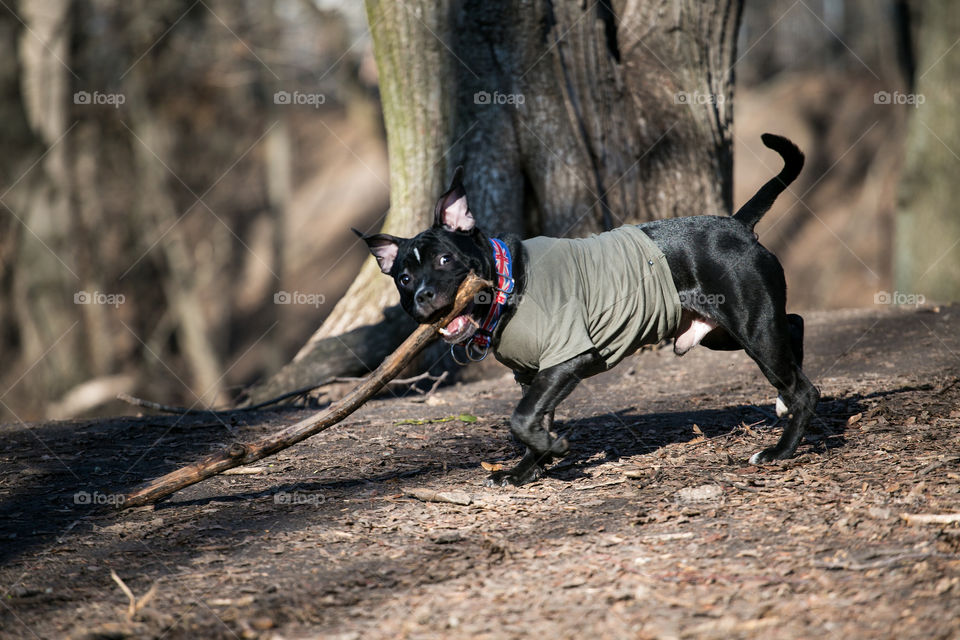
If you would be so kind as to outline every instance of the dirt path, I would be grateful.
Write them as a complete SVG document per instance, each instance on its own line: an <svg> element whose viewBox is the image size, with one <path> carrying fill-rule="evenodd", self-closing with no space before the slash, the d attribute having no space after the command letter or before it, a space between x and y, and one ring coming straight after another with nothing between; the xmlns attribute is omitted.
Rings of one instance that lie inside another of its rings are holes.
<svg viewBox="0 0 960 640"><path fill-rule="evenodd" d="M938 310L809 313L807 371L824 393L815 430L793 461L757 468L744 462L751 453L775 441L779 431L771 422L773 392L746 356L698 349L680 360L666 350L636 355L612 372L585 382L560 409L561 431L568 431L574 451L536 485L515 489L485 489L480 462L514 462L518 454L503 425L519 392L509 377L443 389L425 402L393 398L374 401L347 422L266 462L256 474L220 476L182 492L160 506L116 514L78 502L110 502L115 493L236 439L250 439L304 415L294 412L248 415L234 421L161 417L0 427L0 637L327 638L687 638L960 638L960 524L912 524L904 515L960 513L960 306ZM109 574L113 569L138 598L155 586L155 595L127 622L127 598ZM468 505L420 500L409 493L423 489L449 493ZM440 419L466 412L478 416L478 422L397 423L402 420Z"/></svg>

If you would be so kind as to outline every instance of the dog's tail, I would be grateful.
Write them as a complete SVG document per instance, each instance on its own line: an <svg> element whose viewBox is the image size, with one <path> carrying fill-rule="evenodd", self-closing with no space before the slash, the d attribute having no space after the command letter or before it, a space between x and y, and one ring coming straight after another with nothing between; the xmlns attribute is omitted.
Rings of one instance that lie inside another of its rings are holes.
<svg viewBox="0 0 960 640"><path fill-rule="evenodd" d="M762 142L769 148L779 153L784 160L784 166L778 175L771 179L746 203L732 216L751 230L770 208L776 199L799 174L804 164L804 155L793 142L782 136L767 133L762 135Z"/></svg>

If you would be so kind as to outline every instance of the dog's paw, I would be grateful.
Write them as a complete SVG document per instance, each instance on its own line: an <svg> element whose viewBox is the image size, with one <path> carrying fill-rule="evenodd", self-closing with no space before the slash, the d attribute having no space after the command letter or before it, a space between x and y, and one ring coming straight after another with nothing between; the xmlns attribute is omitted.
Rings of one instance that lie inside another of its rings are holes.
<svg viewBox="0 0 960 640"><path fill-rule="evenodd" d="M506 487L513 485L510 477L508 473L500 472L496 472L488 476L484 483L485 486L489 488Z"/></svg>
<svg viewBox="0 0 960 640"><path fill-rule="evenodd" d="M491 474L485 481L485 486L490 487L499 487L520 486L537 480L543 477L544 473L544 468L540 465L533 465L523 469L516 468L508 471L498 471Z"/></svg>
<svg viewBox="0 0 960 640"><path fill-rule="evenodd" d="M752 455L747 462L752 465L756 465L768 463L788 458L792 456L792 451L783 451L775 447L770 447Z"/></svg>

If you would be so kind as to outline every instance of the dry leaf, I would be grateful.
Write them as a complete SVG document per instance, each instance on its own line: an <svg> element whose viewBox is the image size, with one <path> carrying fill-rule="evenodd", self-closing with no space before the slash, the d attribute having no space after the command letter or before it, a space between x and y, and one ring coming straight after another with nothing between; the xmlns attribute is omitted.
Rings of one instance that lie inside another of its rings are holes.
<svg viewBox="0 0 960 640"><path fill-rule="evenodd" d="M503 470L503 465L499 463L489 463L481 460L481 467L487 471L493 472Z"/></svg>

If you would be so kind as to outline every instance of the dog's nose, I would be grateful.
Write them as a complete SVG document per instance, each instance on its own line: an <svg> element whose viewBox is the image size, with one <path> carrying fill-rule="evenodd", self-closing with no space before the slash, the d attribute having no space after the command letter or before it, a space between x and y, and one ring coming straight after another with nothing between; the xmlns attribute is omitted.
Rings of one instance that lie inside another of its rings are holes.
<svg viewBox="0 0 960 640"><path fill-rule="evenodd" d="M435 290L431 287L422 287L416 292L415 299L418 305L422 305L426 304L432 301L435 296Z"/></svg>

